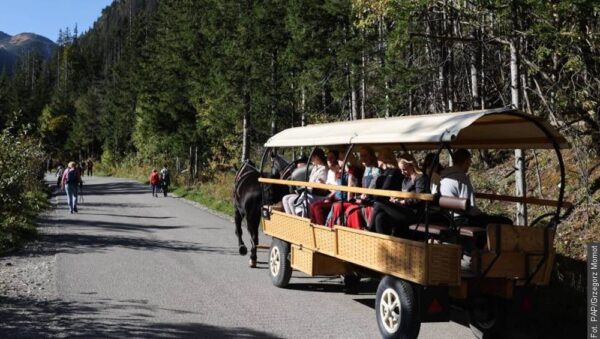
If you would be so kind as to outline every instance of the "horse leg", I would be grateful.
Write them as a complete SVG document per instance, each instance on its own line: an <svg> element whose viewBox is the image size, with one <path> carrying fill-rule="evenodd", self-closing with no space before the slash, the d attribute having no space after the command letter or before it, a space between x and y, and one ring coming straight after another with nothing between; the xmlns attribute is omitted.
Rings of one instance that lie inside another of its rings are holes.
<svg viewBox="0 0 600 339"><path fill-rule="evenodd" d="M255 208L251 214L247 216L247 223L249 234L250 232L252 246L251 249L251 256L250 254L249 266L254 269L257 265L257 247L259 242L258 235L258 230L260 222L261 217L260 210Z"/></svg>
<svg viewBox="0 0 600 339"><path fill-rule="evenodd" d="M235 210L235 233L238 239L239 254L243 256L247 255L247 248L244 243L242 239L242 228L241 226L243 218L242 214L241 214L237 208Z"/></svg>

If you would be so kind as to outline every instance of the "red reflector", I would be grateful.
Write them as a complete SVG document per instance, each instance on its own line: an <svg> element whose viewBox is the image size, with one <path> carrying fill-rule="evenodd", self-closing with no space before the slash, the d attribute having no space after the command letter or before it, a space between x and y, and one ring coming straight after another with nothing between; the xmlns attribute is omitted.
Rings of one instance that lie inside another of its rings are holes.
<svg viewBox="0 0 600 339"><path fill-rule="evenodd" d="M439 313L443 311L443 308L439 302L434 298L430 304L427 311L429 313Z"/></svg>
<svg viewBox="0 0 600 339"><path fill-rule="evenodd" d="M529 313L531 312L533 308L533 304L530 296L524 296L522 300L521 307L521 311L524 313Z"/></svg>

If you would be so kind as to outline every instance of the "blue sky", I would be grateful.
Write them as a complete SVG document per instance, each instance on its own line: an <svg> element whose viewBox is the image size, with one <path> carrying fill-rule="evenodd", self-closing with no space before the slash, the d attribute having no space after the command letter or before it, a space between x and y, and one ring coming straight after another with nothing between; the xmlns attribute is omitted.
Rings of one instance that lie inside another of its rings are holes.
<svg viewBox="0 0 600 339"><path fill-rule="evenodd" d="M112 3L112 0L0 0L0 30L10 35L14 35L25 32L32 32L46 37L53 41L57 41L59 29L63 29L68 26L72 29L77 24L79 32L82 33L90 28L96 19L100 16L102 9Z"/></svg>

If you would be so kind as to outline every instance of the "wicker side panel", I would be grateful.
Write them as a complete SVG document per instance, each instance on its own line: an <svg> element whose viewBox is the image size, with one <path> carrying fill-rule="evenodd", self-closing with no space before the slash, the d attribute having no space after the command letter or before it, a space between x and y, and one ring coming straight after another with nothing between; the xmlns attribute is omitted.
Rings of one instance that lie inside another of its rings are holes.
<svg viewBox="0 0 600 339"><path fill-rule="evenodd" d="M427 244L428 256L428 285L443 285L456 286L460 285L460 262L462 251L460 246L447 244Z"/></svg>
<svg viewBox="0 0 600 339"><path fill-rule="evenodd" d="M369 232L350 229L345 227L336 227L338 238L338 258L387 274L391 275L420 284L425 284L427 281L426 249L424 243L390 237Z"/></svg>
<svg viewBox="0 0 600 339"><path fill-rule="evenodd" d="M336 231L331 229L331 228L312 224L315 238L315 249L320 252L334 256L336 253Z"/></svg>
<svg viewBox="0 0 600 339"><path fill-rule="evenodd" d="M301 245L310 248L314 248L314 237L312 229L309 219L291 215L277 211L272 211L272 213L269 220L264 220L264 225L263 229L264 233L276 238L282 239L291 243Z"/></svg>
<svg viewBox="0 0 600 339"><path fill-rule="evenodd" d="M290 261L292 268L298 270L307 274L311 276L313 275L313 252L307 249L303 249L296 245L291 245L291 254Z"/></svg>
<svg viewBox="0 0 600 339"><path fill-rule="evenodd" d="M344 261L330 256L315 252L313 259L313 275L324 275L328 276L345 274L350 271L350 265Z"/></svg>
<svg viewBox="0 0 600 339"><path fill-rule="evenodd" d="M347 264L343 261L334 257L328 256L296 245L292 245L291 262L292 267L311 276L318 275L338 275L347 273L349 268Z"/></svg>

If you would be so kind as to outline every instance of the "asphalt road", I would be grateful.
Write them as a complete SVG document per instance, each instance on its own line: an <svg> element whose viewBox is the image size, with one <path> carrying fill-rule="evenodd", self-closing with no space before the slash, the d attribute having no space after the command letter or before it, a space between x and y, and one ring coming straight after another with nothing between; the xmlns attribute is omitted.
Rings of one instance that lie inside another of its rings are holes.
<svg viewBox="0 0 600 339"><path fill-rule="evenodd" d="M215 338L379 338L374 309L376 283L364 283L358 295L344 295L340 279L325 277L308 277L295 271L288 289L279 289L272 285L267 270L268 250L258 250L259 268L251 269L247 266L248 258L239 256L232 221L216 215L175 197L152 197L148 187L128 180L113 178L85 177L84 200L80 205L78 214L68 214L64 194L54 198L55 208L44 217L40 224L58 230L46 235L54 245L56 297L46 308L52 332L44 333L42 325L38 334L74 337ZM420 338L473 338L469 328L460 324L451 322L422 324ZM270 245L270 239L261 234L260 244ZM245 233L245 241L249 245L249 237Z"/></svg>

